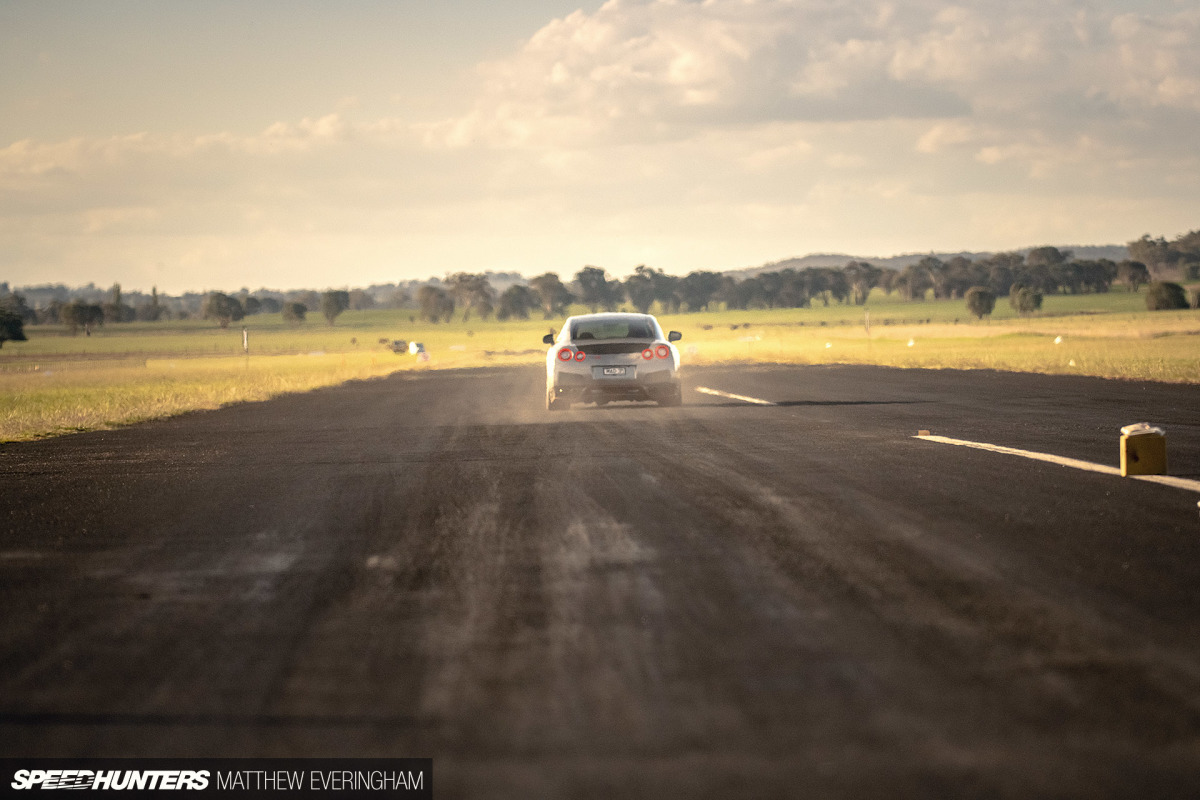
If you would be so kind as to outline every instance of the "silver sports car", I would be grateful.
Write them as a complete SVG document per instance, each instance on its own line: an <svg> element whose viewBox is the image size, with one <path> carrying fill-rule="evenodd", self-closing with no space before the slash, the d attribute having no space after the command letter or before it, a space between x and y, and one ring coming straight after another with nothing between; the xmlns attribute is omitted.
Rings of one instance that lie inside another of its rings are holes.
<svg viewBox="0 0 1200 800"><path fill-rule="evenodd" d="M547 353L547 381L546 406L548 410L566 409L574 402L596 402L599 406L615 400L655 401L664 406L682 405L679 352L673 343L683 338L679 332L673 331L665 336L656 319L652 315L627 313L600 313L569 317L558 335L548 334L542 340L552 346Z"/></svg>

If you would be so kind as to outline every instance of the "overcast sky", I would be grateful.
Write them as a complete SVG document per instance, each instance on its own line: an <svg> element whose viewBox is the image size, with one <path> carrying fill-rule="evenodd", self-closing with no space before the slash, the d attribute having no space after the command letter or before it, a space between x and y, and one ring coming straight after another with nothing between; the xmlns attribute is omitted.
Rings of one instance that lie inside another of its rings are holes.
<svg viewBox="0 0 1200 800"><path fill-rule="evenodd" d="M122 284L128 289L163 290L355 286L461 271L573 272L590 263L621 277L642 263L674 273L749 266L815 251L882 256L932 250L996 250L1034 244L1120 244L1146 233L1171 237L1200 226L1200 12L1195 0L983 2L833 0L573 1L218 2L0 0L0 281Z"/></svg>

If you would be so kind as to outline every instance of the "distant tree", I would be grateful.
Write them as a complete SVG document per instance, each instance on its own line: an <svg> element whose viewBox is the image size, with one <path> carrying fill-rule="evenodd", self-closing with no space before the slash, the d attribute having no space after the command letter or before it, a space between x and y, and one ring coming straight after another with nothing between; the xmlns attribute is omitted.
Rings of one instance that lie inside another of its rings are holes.
<svg viewBox="0 0 1200 800"><path fill-rule="evenodd" d="M150 302L139 305L135 310L135 318L140 321L155 322L161 319L166 309L160 304L156 287L152 287L152 293Z"/></svg>
<svg viewBox="0 0 1200 800"><path fill-rule="evenodd" d="M1099 259L1097 260L1078 260L1071 263L1078 274L1078 279L1084 292L1107 293L1113 281L1118 277L1118 264L1108 259Z"/></svg>
<svg viewBox="0 0 1200 800"><path fill-rule="evenodd" d="M16 316L22 320L23 324L35 324L38 320L38 315L36 311L30 308L24 296L20 294L11 293L0 297L0 309L8 312Z"/></svg>
<svg viewBox="0 0 1200 800"><path fill-rule="evenodd" d="M938 299L949 297L949 273L946 263L934 256L930 255L923 258L916 264L916 268L925 274L929 288L933 290L934 297Z"/></svg>
<svg viewBox="0 0 1200 800"><path fill-rule="evenodd" d="M654 299L669 313L678 313L682 305L681 286L682 279L678 276L670 275L660 271L656 271L649 275L654 285Z"/></svg>
<svg viewBox="0 0 1200 800"><path fill-rule="evenodd" d="M798 276L795 270L787 269L780 271L771 271L763 272L744 282L750 284L746 289L747 308L800 307L807 304L809 295L806 283L796 280ZM803 293L803 297L792 298L788 295L793 291Z"/></svg>
<svg viewBox="0 0 1200 800"><path fill-rule="evenodd" d="M843 305L849 300L851 289L848 279L844 272L835 268L817 268L825 277L825 294L822 299L824 305L828 306L830 297Z"/></svg>
<svg viewBox="0 0 1200 800"><path fill-rule="evenodd" d="M323 293L321 299L321 311L330 326L333 326L337 317L350 307L350 295L348 291L342 290L330 290Z"/></svg>
<svg viewBox="0 0 1200 800"><path fill-rule="evenodd" d="M829 306L830 294L830 276L827 270L820 268L807 268L800 271L788 269L781 271L780 275L783 279L773 294L775 301L773 305L783 307L798 307L809 304L815 300L820 300L825 307ZM789 297L793 292L804 297L803 301L794 301Z"/></svg>
<svg viewBox="0 0 1200 800"><path fill-rule="evenodd" d="M720 286L714 298L717 302L724 303L726 310L743 309L747 307L745 297L743 293L743 288L749 289L746 282L753 279L747 279L740 282L727 275L722 277Z"/></svg>
<svg viewBox="0 0 1200 800"><path fill-rule="evenodd" d="M821 299L824 305L828 305L828 274L824 269L812 268L797 270L788 268L776 273L766 273L761 276L763 280L763 290L768 298L770 307L797 308L810 307L813 300Z"/></svg>
<svg viewBox="0 0 1200 800"><path fill-rule="evenodd" d="M797 308L809 305L813 291L820 289L820 281L814 287L813 274L806 270L802 272L788 267L782 270L763 272L754 277L743 281L743 286L739 287L746 308Z"/></svg>
<svg viewBox="0 0 1200 800"><path fill-rule="evenodd" d="M884 291L886 295L890 296L895 289L895 282L899 274L896 269L886 267L881 269L881 274L876 286Z"/></svg>
<svg viewBox="0 0 1200 800"><path fill-rule="evenodd" d="M1190 308L1184 288L1177 283L1163 282L1156 282L1149 285L1146 300L1147 309L1152 311L1161 310L1177 310Z"/></svg>
<svg viewBox="0 0 1200 800"><path fill-rule="evenodd" d="M27 338L24 332L24 322L21 316L5 309L0 309L0 347L2 347L4 341L26 341Z"/></svg>
<svg viewBox="0 0 1200 800"><path fill-rule="evenodd" d="M992 313L996 302L996 295L987 287L976 286L967 290L965 296L968 309L980 319Z"/></svg>
<svg viewBox="0 0 1200 800"><path fill-rule="evenodd" d="M1177 254L1166 240L1161 237L1154 239L1145 233L1139 240L1132 241L1127 244L1131 259L1145 265L1150 275L1154 275L1173 266L1177 260Z"/></svg>
<svg viewBox="0 0 1200 800"><path fill-rule="evenodd" d="M868 262L851 260L841 269L851 289L851 297L856 305L864 305L872 289L879 284L882 274L882 270Z"/></svg>
<svg viewBox="0 0 1200 800"><path fill-rule="evenodd" d="M453 315L455 308L455 299L451 293L437 286L425 285L418 290L417 301L422 318L432 323L437 323L442 320L449 322Z"/></svg>
<svg viewBox="0 0 1200 800"><path fill-rule="evenodd" d="M56 320L62 324L67 326L72 336L76 335L81 324L76 317L77 308L72 308L76 301L69 303L56 300L52 304L46 316L46 322Z"/></svg>
<svg viewBox="0 0 1200 800"><path fill-rule="evenodd" d="M269 314L280 313L283 308L283 303L276 297L266 297L258 298L261 313Z"/></svg>
<svg viewBox="0 0 1200 800"><path fill-rule="evenodd" d="M287 301L282 304L280 309L283 320L293 326L304 323L308 309L303 303L296 301Z"/></svg>
<svg viewBox="0 0 1200 800"><path fill-rule="evenodd" d="M512 284L499 296L499 309L496 316L502 321L512 318L528 319L531 311L540 307L540 298L534 290L528 286L521 284Z"/></svg>
<svg viewBox="0 0 1200 800"><path fill-rule="evenodd" d="M458 307L462 308L464 321L468 320L473 312L486 319L493 313L496 294L486 275L461 272L447 276L445 283L455 300Z"/></svg>
<svg viewBox="0 0 1200 800"><path fill-rule="evenodd" d="M1024 264L1024 258L1021 254L1013 252L1001 252L993 255L980 265L987 270L987 285L998 296L1005 296L1009 295L1017 274Z"/></svg>
<svg viewBox="0 0 1200 800"><path fill-rule="evenodd" d="M681 280L679 286L679 293L689 312L698 312L706 308L714 299L721 286L721 277L718 273L703 271L693 271Z"/></svg>
<svg viewBox="0 0 1200 800"><path fill-rule="evenodd" d="M299 302L303 304L308 312L314 312L320 309L321 298L320 294L312 290L304 290L290 293L287 299L293 302Z"/></svg>
<svg viewBox="0 0 1200 800"><path fill-rule="evenodd" d="M1200 309L1200 288L1192 289L1191 296L1191 304L1192 308L1196 309Z"/></svg>
<svg viewBox="0 0 1200 800"><path fill-rule="evenodd" d="M105 316L105 322L121 322L121 288L119 283L115 283L111 289L111 293L110 302L102 306Z"/></svg>
<svg viewBox="0 0 1200 800"><path fill-rule="evenodd" d="M388 296L386 300L387 307L392 308L405 308L410 307L413 301L412 297L409 292L403 289L397 289Z"/></svg>
<svg viewBox="0 0 1200 800"><path fill-rule="evenodd" d="M377 305L374 296L367 292L361 289L355 289L350 291L350 309L355 311L372 309Z"/></svg>
<svg viewBox="0 0 1200 800"><path fill-rule="evenodd" d="M635 267L635 272L625 279L623 286L626 298L635 309L641 313L648 313L655 300L655 288L654 275L656 271L643 265Z"/></svg>
<svg viewBox="0 0 1200 800"><path fill-rule="evenodd" d="M544 320L564 315L568 306L575 300L574 296L562 282L557 273L549 272L529 280L529 284L540 297Z"/></svg>
<svg viewBox="0 0 1200 800"><path fill-rule="evenodd" d="M231 322L239 321L245 317L244 310L240 302L235 298L220 292L213 292L208 295L203 310L204 319L215 319L221 328L227 328Z"/></svg>
<svg viewBox="0 0 1200 800"><path fill-rule="evenodd" d="M1014 285L1009 297L1010 305L1022 316L1030 314L1040 309L1043 301L1043 295L1034 288L1018 285Z"/></svg>
<svg viewBox="0 0 1200 800"><path fill-rule="evenodd" d="M1145 264L1139 261L1125 260L1117 264L1118 274L1118 279L1127 284L1129 290L1135 293L1139 291L1140 287L1150 281L1150 274Z"/></svg>
<svg viewBox="0 0 1200 800"><path fill-rule="evenodd" d="M951 258L945 262L945 296L956 299L965 297L965 293L971 288L986 283L986 272L972 260L960 255Z"/></svg>
<svg viewBox="0 0 1200 800"><path fill-rule="evenodd" d="M1171 244L1172 249L1189 256L1188 260L1193 261L1200 260L1200 229L1196 230L1190 231L1176 238Z"/></svg>
<svg viewBox="0 0 1200 800"><path fill-rule="evenodd" d="M263 305L262 300L252 295L248 295L241 301L243 306L246 316L256 315L263 312Z"/></svg>
<svg viewBox="0 0 1200 800"><path fill-rule="evenodd" d="M60 310L59 314L61 321L69 327L72 335L76 335L81 327L89 337L93 326L104 325L104 311L100 305L87 303L82 300L76 300L64 305Z"/></svg>
<svg viewBox="0 0 1200 800"><path fill-rule="evenodd" d="M65 304L62 300L55 298L43 308L37 310L37 322L40 324L57 324L63 321L60 315L61 310Z"/></svg>
<svg viewBox="0 0 1200 800"><path fill-rule="evenodd" d="M1052 267L1066 262L1073 256L1070 251L1061 251L1057 248L1052 246L1044 246L1031 249L1027 254L1025 258L1026 265L1031 266L1043 266Z"/></svg>
<svg viewBox="0 0 1200 800"><path fill-rule="evenodd" d="M821 267L810 267L799 271L789 268L776 273L765 273L762 277L773 307L785 307L789 308L806 307L816 300L820 300L823 306L828 307L832 298L841 303L847 302L852 291L849 280L842 269Z"/></svg>
<svg viewBox="0 0 1200 800"><path fill-rule="evenodd" d="M1170 243L1171 249L1178 254L1178 266L1184 278L1188 280L1195 280L1200 279L1200 230L1194 230L1180 236Z"/></svg>
<svg viewBox="0 0 1200 800"><path fill-rule="evenodd" d="M768 271L748 280L750 286L744 287L746 308L799 308L809 306L813 294L823 290L824 284L821 275L810 270L798 271L789 267L779 271Z"/></svg>
<svg viewBox="0 0 1200 800"><path fill-rule="evenodd" d="M102 307L98 303L85 304L85 309L87 321L85 327L85 331L89 336L93 327L102 327L105 323L105 319Z"/></svg>
<svg viewBox="0 0 1200 800"><path fill-rule="evenodd" d="M609 279L603 269L592 266L585 266L575 276L575 280L580 289L580 301L589 307L592 312L596 312L602 307L608 312L614 310L620 302L622 291L620 284Z"/></svg>
<svg viewBox="0 0 1200 800"><path fill-rule="evenodd" d="M110 301L102 306L103 311L106 322L120 323L133 321L136 313L132 307L123 303L120 283L116 283L111 287Z"/></svg>
<svg viewBox="0 0 1200 800"><path fill-rule="evenodd" d="M925 298L925 294L932 285L929 268L921 263L914 263L905 267L895 279L895 286L906 300L921 300Z"/></svg>
<svg viewBox="0 0 1200 800"><path fill-rule="evenodd" d="M1015 282L1042 293L1055 293L1063 284L1063 266L1069 259L1071 254L1050 246L1033 248L1027 254L1023 265L1016 271Z"/></svg>

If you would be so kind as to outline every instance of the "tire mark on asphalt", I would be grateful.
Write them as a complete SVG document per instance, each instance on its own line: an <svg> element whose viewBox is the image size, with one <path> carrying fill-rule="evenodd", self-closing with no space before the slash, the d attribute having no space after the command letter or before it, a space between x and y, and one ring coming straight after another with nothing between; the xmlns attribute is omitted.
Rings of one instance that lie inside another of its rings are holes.
<svg viewBox="0 0 1200 800"><path fill-rule="evenodd" d="M738 531L740 538L754 542L825 607L836 608L840 622L858 629L859 639L880 643L873 657L860 653L856 663L865 666L883 703L866 716L877 735L896 740L902 730L915 757L929 761L957 758L964 745L978 739L978 721L1073 717L1080 732L1102 726L1109 736L1118 728L1134 741L1149 727L1159 732L1164 745L1179 745L1200 725L1200 712L1193 701L1200 693L1200 675L1182 661L1145 648L1134 636L1093 615L1081 615L1072 603L1009 582L1012 564L1001 568L946 538L939 529L962 522L931 523L878 495L852 487L852 477L805 483L805 494L798 494L779 479L779 464L794 463L794 474L823 474L829 466L788 451L777 428L772 435L733 445L712 431L703 448L660 470L719 521L716 531ZM960 706L978 702L979 683L995 685L1005 696L1004 705L977 708L978 715L955 714ZM1034 724L1023 753L1009 752L1014 764L1043 757ZM960 678L946 686L945 667L956 662L964 667ZM1123 717L1108 710L1114 701L1123 707ZM935 692L912 687L939 686Z"/></svg>

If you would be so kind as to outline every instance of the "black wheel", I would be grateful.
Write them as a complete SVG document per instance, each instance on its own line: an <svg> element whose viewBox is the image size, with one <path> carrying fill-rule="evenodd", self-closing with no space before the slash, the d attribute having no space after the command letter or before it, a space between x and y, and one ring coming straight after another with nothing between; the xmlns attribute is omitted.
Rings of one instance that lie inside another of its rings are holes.
<svg viewBox="0 0 1200 800"><path fill-rule="evenodd" d="M546 409L549 411L554 411L569 409L570 403L565 400L556 397L553 390L548 390L546 397Z"/></svg>
<svg viewBox="0 0 1200 800"><path fill-rule="evenodd" d="M663 407L678 407L683 405L682 391L681 387L676 387L673 393L665 397L659 401L659 405Z"/></svg>

